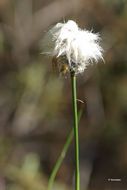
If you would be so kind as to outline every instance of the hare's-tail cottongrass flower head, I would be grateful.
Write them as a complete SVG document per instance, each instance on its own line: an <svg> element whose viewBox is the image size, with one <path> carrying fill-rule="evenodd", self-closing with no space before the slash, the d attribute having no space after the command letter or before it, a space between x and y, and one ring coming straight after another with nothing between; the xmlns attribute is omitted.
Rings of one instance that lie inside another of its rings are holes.
<svg viewBox="0 0 127 190"><path fill-rule="evenodd" d="M100 40L100 37L98 33L96 34L90 31L84 30L86 29L83 30L80 28L78 26L74 21L70 20L68 22L64 23L59 23L57 24L48 31L43 40L43 46L44 48L42 53L46 53L52 56L54 58L53 59L57 60L58 67L60 71L66 67L66 71L74 72L76 74L80 73L84 71L88 65L94 62L96 63L99 59L103 59L102 54L103 50L99 44Z"/></svg>

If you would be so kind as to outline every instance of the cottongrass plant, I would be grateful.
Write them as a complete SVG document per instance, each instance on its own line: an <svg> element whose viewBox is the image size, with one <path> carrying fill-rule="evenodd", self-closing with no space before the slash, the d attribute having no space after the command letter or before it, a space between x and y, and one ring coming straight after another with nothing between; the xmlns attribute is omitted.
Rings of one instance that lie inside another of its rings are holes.
<svg viewBox="0 0 127 190"><path fill-rule="evenodd" d="M71 20L70 20L65 23L59 23L57 24L48 31L44 38L43 45L43 53L47 54L52 57L52 61L54 66L58 68L58 69L61 75L62 74L70 73L71 81L72 94L73 116L74 130L75 152L75 190L80 190L80 181L79 160L79 145L78 124L77 101L76 80L77 75L81 73L86 69L88 65L95 63L97 63L99 59L103 60L103 58L102 54L103 50L100 45L99 42L100 42L100 38L99 34L96 34L91 31L83 30L82 29L78 27L77 23Z"/></svg>

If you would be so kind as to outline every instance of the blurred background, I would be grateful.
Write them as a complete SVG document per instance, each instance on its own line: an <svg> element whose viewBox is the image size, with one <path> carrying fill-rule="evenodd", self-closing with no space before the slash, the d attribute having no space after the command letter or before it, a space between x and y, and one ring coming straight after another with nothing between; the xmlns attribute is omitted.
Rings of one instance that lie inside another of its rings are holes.
<svg viewBox="0 0 127 190"><path fill-rule="evenodd" d="M53 72L51 58L40 54L43 36L52 26L58 22L63 22L69 19L75 20L81 28L85 28L94 32L99 32L102 38L101 44L104 49L104 57L105 63L101 63L91 66L82 74L78 76L78 98L85 103L78 102L78 109L82 111L82 116L80 122L80 159L81 181L81 190L123 190L127 189L127 1L125 0L31 0L0 0L0 190L46 190L49 177L56 160L58 157L69 133L72 127L72 109L70 80L70 76L63 77L58 74ZM54 190L69 190L74 189L74 145L72 142L65 159L57 175L54 187Z"/></svg>

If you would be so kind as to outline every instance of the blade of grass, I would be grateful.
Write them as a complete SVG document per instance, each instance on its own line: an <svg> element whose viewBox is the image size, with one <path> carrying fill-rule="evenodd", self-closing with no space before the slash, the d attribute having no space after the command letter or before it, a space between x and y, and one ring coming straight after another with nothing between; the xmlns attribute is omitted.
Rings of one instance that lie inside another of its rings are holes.
<svg viewBox="0 0 127 190"><path fill-rule="evenodd" d="M50 176L48 184L48 190L52 190L53 188L53 186L55 179L56 176L58 171L59 170L62 163L66 155L70 145L72 142L74 135L74 130L73 127L67 137L66 141L60 154L55 164ZM82 114L83 110L81 109L78 114L78 122L80 121Z"/></svg>

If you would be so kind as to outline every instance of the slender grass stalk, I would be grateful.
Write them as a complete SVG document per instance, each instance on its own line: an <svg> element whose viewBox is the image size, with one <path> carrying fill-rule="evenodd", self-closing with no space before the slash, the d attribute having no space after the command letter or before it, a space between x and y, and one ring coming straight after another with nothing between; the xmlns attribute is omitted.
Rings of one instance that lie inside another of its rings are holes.
<svg viewBox="0 0 127 190"><path fill-rule="evenodd" d="M74 133L75 149L75 190L80 190L80 177L79 162L79 142L78 127L78 122L77 107L77 99L76 84L76 76L74 72L71 72L71 79L72 93L72 97L73 109L74 129Z"/></svg>
<svg viewBox="0 0 127 190"><path fill-rule="evenodd" d="M66 141L60 154L56 162L56 164L55 164L49 179L48 186L48 190L52 190L53 189L53 185L55 180L55 178L60 167L67 153L69 147L72 142L74 135L74 130L73 127L67 137ZM78 122L80 121L82 113L83 110L81 109L78 114Z"/></svg>

